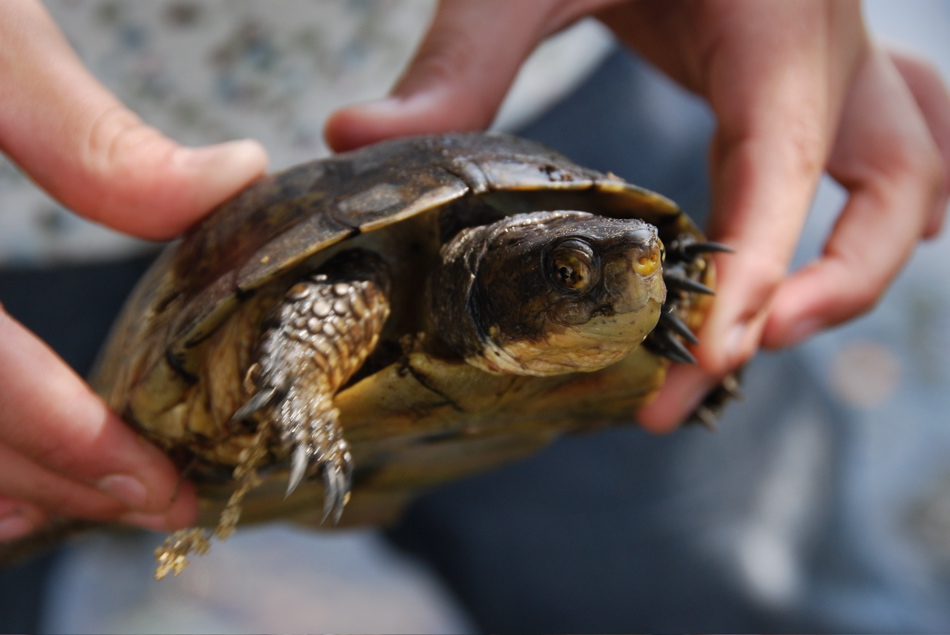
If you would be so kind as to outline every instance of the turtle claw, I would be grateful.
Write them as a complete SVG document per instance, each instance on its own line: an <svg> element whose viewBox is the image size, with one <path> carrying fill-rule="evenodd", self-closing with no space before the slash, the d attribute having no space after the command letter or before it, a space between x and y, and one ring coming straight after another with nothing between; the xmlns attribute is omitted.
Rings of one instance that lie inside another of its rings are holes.
<svg viewBox="0 0 950 635"><path fill-rule="evenodd" d="M706 295L715 295L714 290L702 283L685 276L669 273L664 276L664 281L668 288Z"/></svg>
<svg viewBox="0 0 950 635"><path fill-rule="evenodd" d="M304 445L298 445L293 453L289 478L287 487L284 498L289 497L305 478L309 460L309 452Z"/></svg>
<svg viewBox="0 0 950 635"><path fill-rule="evenodd" d="M651 346L651 350L677 363L693 365L697 364L697 360L679 339L669 330L664 328L654 330L647 339L647 343Z"/></svg>
<svg viewBox="0 0 950 635"><path fill-rule="evenodd" d="M714 432L718 430L718 425L716 413L709 406L701 405L692 413L690 421L701 425L710 431Z"/></svg>
<svg viewBox="0 0 950 635"><path fill-rule="evenodd" d="M722 243L711 241L699 241L685 245L682 249L687 255L695 257L707 253L734 253L734 249Z"/></svg>
<svg viewBox="0 0 950 635"><path fill-rule="evenodd" d="M649 334L644 343L654 353L681 364L697 364L696 358L685 346L684 341L695 346L699 344L698 339L685 322L677 316L677 311L685 309L689 313L692 300L688 300L688 294L694 294L710 296L715 295L715 290L695 278L703 278L701 256L707 253L720 252L731 253L733 249L721 243L709 241L696 241L691 236L683 240L674 240L669 247L663 277L668 293L660 315L657 327Z"/></svg>
<svg viewBox="0 0 950 635"><path fill-rule="evenodd" d="M711 431L718 430L717 419L726 404L731 400L741 400L743 396L739 388L741 369L724 377L718 385L706 395L702 402L693 412L686 423L699 424Z"/></svg>
<svg viewBox="0 0 950 635"><path fill-rule="evenodd" d="M744 399L744 395L742 392L740 387L739 372L728 375L722 380L720 387L724 395L723 402L726 398L740 401Z"/></svg>
<svg viewBox="0 0 950 635"><path fill-rule="evenodd" d="M314 460L315 454L304 444L297 445L292 454L290 472L285 498L289 496L310 474L321 472L324 489L324 506L320 524L331 518L334 524L338 523L348 499L352 466L352 457L344 441L339 443L330 456L321 460Z"/></svg>
<svg viewBox="0 0 950 635"><path fill-rule="evenodd" d="M695 334L689 328L673 311L663 311L660 316L660 324L677 334L688 342L694 345L698 345L699 341Z"/></svg>
<svg viewBox="0 0 950 635"><path fill-rule="evenodd" d="M334 525L338 524L349 496L350 482L351 461L347 450L340 463L325 463L322 467L322 472L324 488L324 509L321 524L331 517Z"/></svg>
<svg viewBox="0 0 950 635"><path fill-rule="evenodd" d="M239 422L252 420L255 414L279 399L280 395L278 389L273 386L268 386L264 389L254 392L248 401L241 406L232 416L232 421Z"/></svg>

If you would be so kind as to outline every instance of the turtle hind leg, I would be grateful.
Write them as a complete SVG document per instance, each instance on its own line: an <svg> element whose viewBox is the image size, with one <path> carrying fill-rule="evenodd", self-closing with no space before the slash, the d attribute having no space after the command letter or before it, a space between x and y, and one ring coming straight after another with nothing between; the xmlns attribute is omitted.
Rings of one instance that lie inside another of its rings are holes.
<svg viewBox="0 0 950 635"><path fill-rule="evenodd" d="M234 415L236 421L253 421L270 429L282 451L290 460L288 495L306 478L322 477L324 488L324 519L329 516L338 521L346 501L353 465L352 457L339 420L339 413L333 402L334 395L360 367L376 345L389 311L389 272L383 259L375 253L355 249L340 253L316 271L291 287L265 322L245 383L249 399Z"/></svg>

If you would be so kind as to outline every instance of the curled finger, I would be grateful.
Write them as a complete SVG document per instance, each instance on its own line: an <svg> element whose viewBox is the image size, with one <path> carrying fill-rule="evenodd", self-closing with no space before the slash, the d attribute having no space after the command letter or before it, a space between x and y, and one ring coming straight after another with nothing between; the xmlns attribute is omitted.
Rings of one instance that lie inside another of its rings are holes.
<svg viewBox="0 0 950 635"><path fill-rule="evenodd" d="M784 282L815 192L833 144L834 128L852 76L866 50L867 42L856 3L835 3L830 12L824 3L740 2L742 10L726 11L712 4L697 4L685 23L697 33L685 41L680 26L683 22L669 4L648 3L666 30L649 34L644 51L653 61L680 81L707 97L718 121L711 154L713 205L708 236L731 247L735 252L715 257L718 283L712 309L698 335L700 343L693 351L699 366L673 370L654 403L637 413L641 422L650 429L666 430L683 420L720 381L742 365L758 350L773 302ZM643 30L628 20L614 27L623 38L628 33L634 46L640 44ZM681 48L669 60L658 43L665 37L680 37Z"/></svg>
<svg viewBox="0 0 950 635"><path fill-rule="evenodd" d="M849 197L818 258L797 272L782 285L771 310L763 344L769 347L789 346L820 330L853 318L874 307L914 250L919 240L935 231L935 211L945 208L947 192L947 166L925 115L885 52L876 50L858 74L842 116L834 150L829 160L829 172L847 191Z"/></svg>
<svg viewBox="0 0 950 635"><path fill-rule="evenodd" d="M63 480L44 480L40 494L48 498L43 502L51 513L59 513L56 505L67 507L78 502L72 498L89 488L99 494L88 499L90 503L105 504L97 495L108 496L110 501L132 511L148 514L166 513L174 506L181 515L195 514L194 489L186 484L180 487L176 469L161 451L145 441L108 409L105 403L44 343L0 309L0 444L9 456L0 477L11 488L26 477L7 467L17 457L22 457L23 466L36 465ZM26 497L25 492L0 488L0 492L20 498ZM113 515L111 507L96 507L105 516ZM80 489L69 490L64 483Z"/></svg>
<svg viewBox="0 0 950 635"><path fill-rule="evenodd" d="M948 200L950 200L950 91L937 70L929 63L908 52L889 50L889 57L901 76L904 83L914 98L942 160L943 168L943 187L925 228L924 238L932 238L939 233L948 211Z"/></svg>

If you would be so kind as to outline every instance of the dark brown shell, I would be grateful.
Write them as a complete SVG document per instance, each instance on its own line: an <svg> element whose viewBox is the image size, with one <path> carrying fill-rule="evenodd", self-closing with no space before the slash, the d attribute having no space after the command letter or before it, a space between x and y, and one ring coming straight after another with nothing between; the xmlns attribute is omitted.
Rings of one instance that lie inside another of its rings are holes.
<svg viewBox="0 0 950 635"><path fill-rule="evenodd" d="M360 233L377 230L467 196L506 192L521 211L541 209L573 209L623 217L635 216L657 225L674 225L679 232L691 227L674 203L657 194L632 185L616 177L589 170L536 143L509 136L485 134L458 134L397 140L295 167L263 178L217 210L187 234L160 275L170 275L172 291L185 303L174 316L169 338L185 345L199 340L224 317L237 298L256 289L333 244Z"/></svg>

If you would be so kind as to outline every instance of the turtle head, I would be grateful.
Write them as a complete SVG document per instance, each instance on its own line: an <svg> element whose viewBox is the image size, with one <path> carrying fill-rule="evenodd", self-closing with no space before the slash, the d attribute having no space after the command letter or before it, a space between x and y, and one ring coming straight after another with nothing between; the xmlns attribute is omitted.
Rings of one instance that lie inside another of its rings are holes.
<svg viewBox="0 0 950 635"><path fill-rule="evenodd" d="M655 227L640 220L608 218L582 212L538 212L508 217L489 225L466 229L442 247L443 262L430 291L430 306L439 329L450 346L471 364L492 372L545 375L597 370L622 359L648 335L657 324L666 293L662 275L662 246Z"/></svg>

